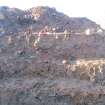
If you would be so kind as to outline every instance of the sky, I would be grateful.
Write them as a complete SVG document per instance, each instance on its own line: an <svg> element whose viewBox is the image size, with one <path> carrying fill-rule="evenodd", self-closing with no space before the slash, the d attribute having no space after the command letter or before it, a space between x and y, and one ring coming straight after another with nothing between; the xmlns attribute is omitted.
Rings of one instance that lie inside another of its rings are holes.
<svg viewBox="0 0 105 105"><path fill-rule="evenodd" d="M64 13L71 17L86 17L96 22L98 23L96 24L100 24L102 28L103 27L105 30L105 0L0 0L0 6L4 6L15 7L20 9L24 9L22 10L27 9L32 7L41 6L45 6L54 7L59 11Z"/></svg>

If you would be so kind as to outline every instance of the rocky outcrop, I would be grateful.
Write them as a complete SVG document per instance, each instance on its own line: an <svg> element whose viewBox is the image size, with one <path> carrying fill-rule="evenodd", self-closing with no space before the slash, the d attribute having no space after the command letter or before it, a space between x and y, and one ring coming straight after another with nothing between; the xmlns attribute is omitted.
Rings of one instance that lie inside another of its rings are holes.
<svg viewBox="0 0 105 105"><path fill-rule="evenodd" d="M82 105L86 104L99 105L104 105L105 87L105 72L104 67L105 69L104 50L104 35L97 34L89 36L79 35L71 35L65 39L63 35L59 35L58 39L53 35L46 35L42 36L38 43L34 47L33 45L38 36L31 34L29 40L27 44L26 35L20 34L13 36L9 36L7 35L0 37L0 81L0 104L3 105L24 105L22 104L29 105L44 105L42 104L49 105L53 104L56 105L78 105L78 104ZM88 51L87 49L88 46Z"/></svg>
<svg viewBox="0 0 105 105"><path fill-rule="evenodd" d="M40 7L33 8L23 11L16 8L11 8L7 7L3 6L5 7L0 7L0 35L9 34L7 35L19 32L24 30L25 31L31 27L31 30L34 32L39 32L41 30L49 31L50 32L54 31L59 32L64 32L66 29L69 32L83 32L88 28L95 32L99 29L101 29L101 27L94 22L84 17L85 18L77 18L69 17L66 15L57 11L55 10L57 9L46 7Z"/></svg>
<svg viewBox="0 0 105 105"><path fill-rule="evenodd" d="M0 38L0 105L104 105L105 103L105 45L104 47L105 41L105 36L103 32L97 33L97 29L102 29L98 25L91 21L85 18L71 18L63 14L58 12L54 9L47 7L42 7L32 8L28 10L24 11L19 10L15 8L2 7L0 10L0 23L1 27L0 31L2 35ZM45 34L34 33L39 31L42 30L50 32L55 31L50 34L44 33ZM87 28L92 30L95 33L91 33L88 35L84 33L84 32ZM66 28L66 32L70 31L70 34L64 33L53 33L56 32L64 32ZM28 28L31 26L31 29Z"/></svg>

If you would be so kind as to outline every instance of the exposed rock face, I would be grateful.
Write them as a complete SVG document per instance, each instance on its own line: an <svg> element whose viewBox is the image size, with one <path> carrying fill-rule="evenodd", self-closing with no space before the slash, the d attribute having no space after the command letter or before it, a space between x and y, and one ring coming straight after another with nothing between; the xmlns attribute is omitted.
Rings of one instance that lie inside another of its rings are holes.
<svg viewBox="0 0 105 105"><path fill-rule="evenodd" d="M104 105L105 103L105 45L105 37L104 33L96 33L88 35L88 36L83 33L87 28L91 28L95 31L101 28L93 22L85 18L70 18L61 13L59 13L54 9L47 7L40 7L34 8L24 11L19 10L14 8L11 9L7 7L2 7L0 10L0 24L3 30L5 31L3 36L0 37L0 105ZM77 35L73 33L70 34L65 37L65 35L59 34L57 37L55 33L50 35L44 34L39 37L39 34L27 33L27 28L31 26L29 25L33 26L31 31L39 31L46 27L49 28L49 31L53 31L50 29L57 27L63 27L54 31L58 32L62 32L66 29L71 32L71 30L74 32L81 32L81 34ZM18 33L14 34L15 30L14 31L15 26ZM10 35L5 34L7 32L11 30ZM69 21L68 26L63 24ZM5 29L10 26L8 30ZM11 25L9 24L14 23Z"/></svg>
<svg viewBox="0 0 105 105"><path fill-rule="evenodd" d="M86 18L71 18L66 15L62 14L64 13L57 12L54 8L44 7L38 7L29 9L25 11L20 10L15 8L4 7L0 7L0 33L1 35L6 34L10 34L19 32L24 30L26 31L30 26L32 27L32 31L34 32L38 31L38 32L43 29L46 29L48 31L53 31L53 29L57 32L64 32L66 29L69 32L82 32L88 28L94 30L92 31L97 31L97 30L102 28L94 22Z"/></svg>
<svg viewBox="0 0 105 105"><path fill-rule="evenodd" d="M52 35L47 35L42 37L36 46L35 48L33 45L34 41L32 40L37 39L37 36L33 35L30 36L30 38L29 43L26 43L26 37L21 35L24 35L22 34L18 34L20 35L10 36L4 36L0 37L0 78L1 79L0 84L0 104L3 105L24 105L22 104L29 105L44 105L42 104L49 105L79 105L77 104L83 105L89 103L87 104L98 105L104 105L105 83L104 85L105 77L105 60L99 60L102 58L104 59L104 52L103 54L101 53L105 50L102 45L104 45L105 41L103 40L105 36L95 35L88 36L78 35L79 36L72 35L68 38L64 40L64 36L59 36L58 40ZM89 46L89 51L86 51L87 47L88 44L88 47L90 43L91 45L91 51ZM89 59L80 62L79 59L82 59L80 58ZM67 63L65 64L62 63L63 60L67 60ZM98 72L100 71L99 67L102 67L102 72ZM81 46L84 45L83 47Z"/></svg>

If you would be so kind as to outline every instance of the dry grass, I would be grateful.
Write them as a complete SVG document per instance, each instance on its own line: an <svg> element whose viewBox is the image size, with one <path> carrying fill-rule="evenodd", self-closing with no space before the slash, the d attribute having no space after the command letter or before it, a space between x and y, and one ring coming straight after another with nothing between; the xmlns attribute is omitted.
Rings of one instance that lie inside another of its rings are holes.
<svg viewBox="0 0 105 105"><path fill-rule="evenodd" d="M96 78L99 74L101 76L101 80L103 78L103 74L104 70L105 60L103 59L96 60L95 58L95 60L91 60L79 59L79 60L68 62L67 60L63 60L62 63L64 64L65 70L67 73L67 74L72 73L73 74L74 72L75 76L77 76L81 78L79 79L84 79L89 78L90 81L95 81Z"/></svg>

